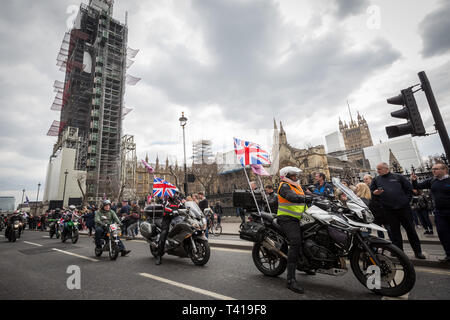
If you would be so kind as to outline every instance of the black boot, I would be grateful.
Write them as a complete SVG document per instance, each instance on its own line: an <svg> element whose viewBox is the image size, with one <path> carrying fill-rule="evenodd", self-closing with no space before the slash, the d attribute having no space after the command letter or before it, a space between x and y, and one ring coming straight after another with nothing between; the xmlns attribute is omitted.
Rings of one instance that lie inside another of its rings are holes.
<svg viewBox="0 0 450 320"><path fill-rule="evenodd" d="M155 264L158 265L160 265L162 263L161 258L161 257L159 254L157 257L156 255L156 260Z"/></svg>
<svg viewBox="0 0 450 320"><path fill-rule="evenodd" d="M287 288L299 294L303 294L304 293L304 289L296 282L295 276L296 266L297 268L296 263L288 263L287 268Z"/></svg>

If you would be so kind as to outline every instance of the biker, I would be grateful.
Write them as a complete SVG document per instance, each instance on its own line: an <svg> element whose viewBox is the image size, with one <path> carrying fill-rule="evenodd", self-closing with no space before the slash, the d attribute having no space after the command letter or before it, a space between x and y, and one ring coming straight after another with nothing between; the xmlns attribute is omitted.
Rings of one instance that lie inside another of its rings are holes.
<svg viewBox="0 0 450 320"><path fill-rule="evenodd" d="M116 222L119 226L122 224L113 210L111 210L111 202L108 200L104 200L100 209L95 214L95 243L97 249L102 249L101 240L105 233L107 233L107 222L112 223ZM126 250L124 244L119 239L119 248L122 256L124 256L131 252L131 250ZM102 216L105 216L107 219L107 221L102 220Z"/></svg>
<svg viewBox="0 0 450 320"><path fill-rule="evenodd" d="M174 216L174 212L182 205L180 201L176 198L175 195L167 197L164 203L164 209L162 223L161 228L161 232L158 245L158 253L156 257L155 265L160 265L162 262L162 257L164 254L165 244L169 231L170 225Z"/></svg>
<svg viewBox="0 0 450 320"><path fill-rule="evenodd" d="M73 216L75 210L75 206L74 205L70 205L69 208L69 210L62 214L63 222L63 233L64 235L68 232L67 231L68 222L72 220L72 216Z"/></svg>
<svg viewBox="0 0 450 320"><path fill-rule="evenodd" d="M306 202L312 198L305 194L299 183L299 174L301 170L295 167L285 167L280 170L280 175L281 181L278 190L278 202L277 221L286 235L289 241L287 268L287 288L297 293L304 294L304 289L296 282L295 274L299 258L302 257L302 235L300 225L300 221L303 213L307 208ZM303 270L308 274L316 274L311 270Z"/></svg>
<svg viewBox="0 0 450 320"><path fill-rule="evenodd" d="M7 217L6 223L6 227L5 234L8 234L15 220L21 222L21 215L19 211L17 210L11 214L11 215Z"/></svg>

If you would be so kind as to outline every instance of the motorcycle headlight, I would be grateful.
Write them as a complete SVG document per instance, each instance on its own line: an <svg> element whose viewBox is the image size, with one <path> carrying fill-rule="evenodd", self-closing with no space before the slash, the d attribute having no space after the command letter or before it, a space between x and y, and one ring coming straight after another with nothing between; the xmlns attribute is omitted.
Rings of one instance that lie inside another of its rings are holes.
<svg viewBox="0 0 450 320"><path fill-rule="evenodd" d="M368 210L363 210L362 213L364 217L364 220L368 223L372 223L374 221L374 217L372 213Z"/></svg>

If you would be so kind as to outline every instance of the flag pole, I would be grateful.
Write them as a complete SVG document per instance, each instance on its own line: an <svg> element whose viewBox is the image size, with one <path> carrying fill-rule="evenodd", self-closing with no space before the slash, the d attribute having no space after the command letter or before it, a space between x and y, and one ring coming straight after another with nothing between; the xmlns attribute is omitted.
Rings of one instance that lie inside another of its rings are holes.
<svg viewBox="0 0 450 320"><path fill-rule="evenodd" d="M261 179L259 175L257 175L261 186L261 191L264 195L268 208L269 212L272 214L270 206L268 200L266 193L264 189L264 186Z"/></svg>
<svg viewBox="0 0 450 320"><path fill-rule="evenodd" d="M252 188L251 187L250 181L248 175L246 171L246 167L244 165L244 172L248 182L251 192L257 208L258 212L258 213L261 217L261 213L255 196Z"/></svg>

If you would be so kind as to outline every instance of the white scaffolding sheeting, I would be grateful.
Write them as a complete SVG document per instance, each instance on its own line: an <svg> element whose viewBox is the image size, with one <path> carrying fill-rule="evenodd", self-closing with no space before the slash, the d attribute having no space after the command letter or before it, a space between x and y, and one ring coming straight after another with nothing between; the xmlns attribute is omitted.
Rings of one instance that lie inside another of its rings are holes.
<svg viewBox="0 0 450 320"><path fill-rule="evenodd" d="M58 121L54 120L47 134L47 136L57 136L59 135L60 125L60 121Z"/></svg>
<svg viewBox="0 0 450 320"><path fill-rule="evenodd" d="M137 49L133 49L129 47L127 49L127 56L129 56L131 58L135 58L138 53L141 50Z"/></svg>
<svg viewBox="0 0 450 320"><path fill-rule="evenodd" d="M129 68L136 62L132 60L127 58L126 68L128 69Z"/></svg>
<svg viewBox="0 0 450 320"><path fill-rule="evenodd" d="M134 77L128 74L126 76L126 84L130 85L134 85L133 86L137 84L141 79L141 78Z"/></svg>
<svg viewBox="0 0 450 320"><path fill-rule="evenodd" d="M132 111L134 110L131 108L123 107L122 115L122 119L124 119L126 115L127 115Z"/></svg>

